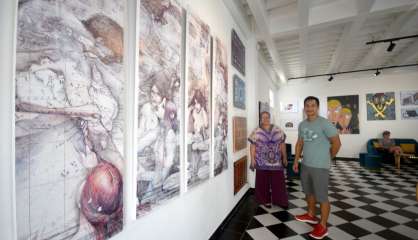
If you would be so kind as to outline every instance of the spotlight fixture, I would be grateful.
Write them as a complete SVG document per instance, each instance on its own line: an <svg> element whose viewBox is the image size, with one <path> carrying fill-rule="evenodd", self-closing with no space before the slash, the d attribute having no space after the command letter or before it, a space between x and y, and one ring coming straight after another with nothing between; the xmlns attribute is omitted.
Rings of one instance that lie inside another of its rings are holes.
<svg viewBox="0 0 418 240"><path fill-rule="evenodd" d="M375 71L374 76L378 76L381 72L380 73L379 69L376 69L376 73Z"/></svg>
<svg viewBox="0 0 418 240"><path fill-rule="evenodd" d="M390 44L387 49L388 52L392 52L396 45L395 43L391 41Z"/></svg>
<svg viewBox="0 0 418 240"><path fill-rule="evenodd" d="M329 79L327 80L330 82L334 79L333 75L330 75Z"/></svg>

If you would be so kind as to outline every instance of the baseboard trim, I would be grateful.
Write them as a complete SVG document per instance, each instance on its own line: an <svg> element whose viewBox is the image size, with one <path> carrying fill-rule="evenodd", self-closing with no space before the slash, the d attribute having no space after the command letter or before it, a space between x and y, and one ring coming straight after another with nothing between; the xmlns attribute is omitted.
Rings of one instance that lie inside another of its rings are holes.
<svg viewBox="0 0 418 240"><path fill-rule="evenodd" d="M338 160L349 161L359 161L359 159L358 158L354 158L340 157L336 157L337 162Z"/></svg>
<svg viewBox="0 0 418 240"><path fill-rule="evenodd" d="M238 209L241 205L249 196L254 194L255 190L254 188L249 188L243 196L238 202L235 206L223 221L220 225L215 231L209 239L210 240L214 240L219 239L220 235L223 233L224 229L228 224L234 215L238 210Z"/></svg>

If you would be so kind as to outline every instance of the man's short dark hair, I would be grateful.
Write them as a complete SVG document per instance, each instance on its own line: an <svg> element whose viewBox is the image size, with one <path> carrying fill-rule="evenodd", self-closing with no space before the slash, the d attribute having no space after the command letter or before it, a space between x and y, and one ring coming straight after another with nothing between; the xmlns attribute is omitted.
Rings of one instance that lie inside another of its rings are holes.
<svg viewBox="0 0 418 240"><path fill-rule="evenodd" d="M307 102L313 100L315 101L318 107L319 107L320 103L319 104L319 99L317 97L311 96L307 96L309 97L306 97L304 101L304 104L305 106Z"/></svg>

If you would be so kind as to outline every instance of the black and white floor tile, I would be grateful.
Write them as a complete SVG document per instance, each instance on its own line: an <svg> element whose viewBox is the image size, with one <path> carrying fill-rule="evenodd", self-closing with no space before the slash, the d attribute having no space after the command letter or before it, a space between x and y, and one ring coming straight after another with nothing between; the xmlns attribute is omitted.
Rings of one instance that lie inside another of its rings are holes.
<svg viewBox="0 0 418 240"><path fill-rule="evenodd" d="M399 172L391 165L384 165L381 171L371 171L361 167L357 161L340 161L332 167L330 174L329 198L331 203L331 211L328 223L329 234L325 239L343 240L347 239L382 240L404 240L418 239L418 203L416 199L416 184L418 180L418 163L403 164ZM309 239L308 233L312 230L312 226L295 220L294 215L306 213L306 203L304 199L305 195L301 192L300 180L290 178L287 182L289 197L289 209L283 209L274 206L270 209L257 205L253 195L248 196L239 207L237 212L225 228L219 239L265 240L284 239L288 240Z"/></svg>

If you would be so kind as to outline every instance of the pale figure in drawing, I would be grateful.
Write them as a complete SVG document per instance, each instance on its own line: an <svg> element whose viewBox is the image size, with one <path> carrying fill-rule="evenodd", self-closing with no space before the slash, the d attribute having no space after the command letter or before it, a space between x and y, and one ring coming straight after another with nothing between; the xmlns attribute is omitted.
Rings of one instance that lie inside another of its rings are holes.
<svg viewBox="0 0 418 240"><path fill-rule="evenodd" d="M16 67L16 166L18 239L106 239L120 231L122 227L122 175L124 166L123 159L123 123L123 70L122 66L123 44L123 5L112 1L105 7L99 8L92 7L96 1L76 2L30 0L19 2Z"/></svg>

